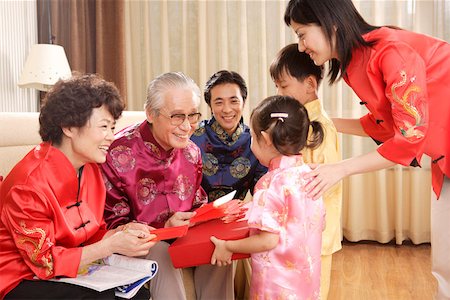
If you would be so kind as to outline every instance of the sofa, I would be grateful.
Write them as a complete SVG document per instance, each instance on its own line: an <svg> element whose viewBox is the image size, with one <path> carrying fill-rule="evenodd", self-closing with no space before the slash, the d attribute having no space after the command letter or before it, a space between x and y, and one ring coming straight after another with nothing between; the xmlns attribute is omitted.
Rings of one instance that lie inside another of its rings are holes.
<svg viewBox="0 0 450 300"><path fill-rule="evenodd" d="M41 142L39 132L39 112L0 112L0 176L5 177L18 161L20 161L32 148ZM121 118L117 121L116 128L116 132L129 125L141 122L145 119L145 111L124 111ZM195 289L193 288L192 271L188 269L183 271L185 286L188 299L195 299Z"/></svg>

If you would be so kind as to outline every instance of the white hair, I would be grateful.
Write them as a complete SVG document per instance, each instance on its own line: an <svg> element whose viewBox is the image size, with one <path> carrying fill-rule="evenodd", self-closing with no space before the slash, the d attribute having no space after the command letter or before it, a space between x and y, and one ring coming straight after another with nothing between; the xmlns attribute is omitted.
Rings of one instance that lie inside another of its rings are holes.
<svg viewBox="0 0 450 300"><path fill-rule="evenodd" d="M160 110L164 105L164 97L166 92L173 88L182 88L191 89L195 96L196 107L200 105L200 90L197 84L188 76L181 72L171 72L167 73L163 73L150 82L147 88L147 98L143 108L148 112L151 112L158 116Z"/></svg>

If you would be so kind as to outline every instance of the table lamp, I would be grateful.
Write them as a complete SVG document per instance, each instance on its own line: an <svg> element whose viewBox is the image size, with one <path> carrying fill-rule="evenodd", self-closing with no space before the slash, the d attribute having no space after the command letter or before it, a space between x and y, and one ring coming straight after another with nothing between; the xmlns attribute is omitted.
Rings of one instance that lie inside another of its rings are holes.
<svg viewBox="0 0 450 300"><path fill-rule="evenodd" d="M63 47L55 44L34 44L32 47L27 59L22 73L17 86L24 88L34 88L38 90L46 92L60 79L68 79L71 75L71 70Z"/></svg>

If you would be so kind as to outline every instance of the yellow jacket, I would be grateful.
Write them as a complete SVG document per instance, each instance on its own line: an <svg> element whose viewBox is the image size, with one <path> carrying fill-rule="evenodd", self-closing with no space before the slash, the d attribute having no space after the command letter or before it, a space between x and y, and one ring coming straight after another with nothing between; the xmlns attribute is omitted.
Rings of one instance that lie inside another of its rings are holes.
<svg viewBox="0 0 450 300"><path fill-rule="evenodd" d="M305 104L309 117L311 121L317 121L321 123L324 131L324 139L322 144L317 148L313 150L308 148L303 149L302 153L305 163L331 163L341 160L341 155L339 149L337 132L334 124L323 109L320 101L317 99ZM335 185L323 195L323 199L326 209L326 226L322 236L322 255L329 255L341 249L341 219L342 197L342 181Z"/></svg>

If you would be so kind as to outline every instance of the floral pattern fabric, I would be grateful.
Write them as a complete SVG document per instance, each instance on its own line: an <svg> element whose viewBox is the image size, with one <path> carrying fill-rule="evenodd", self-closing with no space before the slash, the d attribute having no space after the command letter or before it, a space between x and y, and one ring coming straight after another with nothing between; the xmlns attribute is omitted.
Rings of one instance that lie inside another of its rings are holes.
<svg viewBox="0 0 450 300"><path fill-rule="evenodd" d="M199 127L194 133L191 139L201 150L203 165L203 173L202 186L208 195L208 200L213 201L233 190L237 191L235 198L244 199L249 189L252 193L256 183L261 176L267 172L267 168L261 165L250 149L251 139L249 128L243 123L242 118L234 133L230 137L214 118L201 122Z"/></svg>
<svg viewBox="0 0 450 300"><path fill-rule="evenodd" d="M156 228L164 227L165 222L177 211L189 211L207 201L205 193L200 185L202 174L202 164L200 151L194 143L190 142L186 148L167 151L161 148L152 135L149 122L145 121L140 124L130 126L117 133L116 138L109 150L106 162L101 165L107 190L105 212L105 219L110 229L134 220L146 223Z"/></svg>
<svg viewBox="0 0 450 300"><path fill-rule="evenodd" d="M304 164L301 155L288 157L284 156L274 158L270 163L269 172L260 179L256 185L252 205L248 214L248 221L251 235L261 231L265 231L279 234L279 242L275 248L266 252L255 253L251 254L252 270L250 293L250 299L319 299L321 261L321 241L325 212L322 199L314 200L308 198L302 190L304 183L302 175L311 169Z"/></svg>

